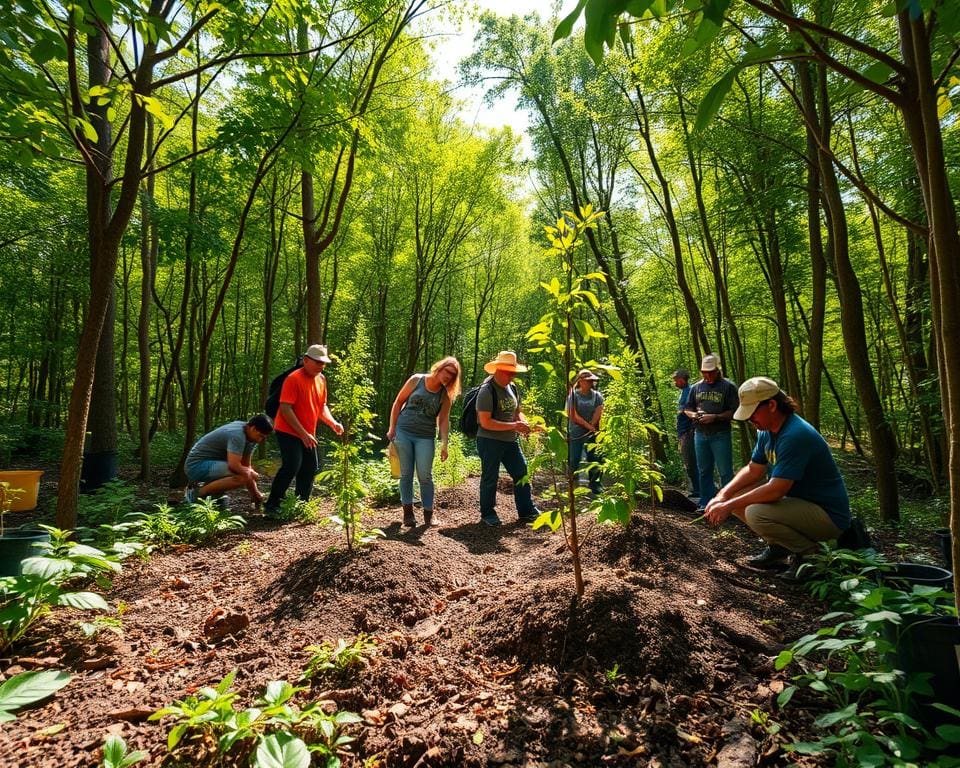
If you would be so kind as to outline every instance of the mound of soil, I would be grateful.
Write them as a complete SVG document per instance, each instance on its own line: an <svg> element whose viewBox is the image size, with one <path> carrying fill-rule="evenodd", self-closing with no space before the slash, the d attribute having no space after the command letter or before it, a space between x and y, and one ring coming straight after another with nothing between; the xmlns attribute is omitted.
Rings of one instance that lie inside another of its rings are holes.
<svg viewBox="0 0 960 768"><path fill-rule="evenodd" d="M500 488L501 529L480 526L476 478L457 488L438 491L438 527L403 529L398 508L374 510L366 521L387 534L367 550L349 554L337 529L309 524L283 524L252 516L247 529L206 548L186 547L129 563L106 597L121 608L122 632L85 640L77 626L82 614L58 609L3 663L5 677L25 669L57 668L70 670L74 680L43 706L27 710L0 732L0 765L68 768L96 765L104 737L119 732L132 747L150 753L144 764L214 764L206 746L192 740L171 757L166 750L167 724L146 721L150 713L236 671L239 702L249 705L271 679L298 681L311 655L306 646L369 634L378 642L367 667L339 680L316 684L300 697L362 714L346 766L678 766L786 764L778 748L792 722L775 738L750 721L755 708L783 717L772 704L784 681L771 662L783 644L808 631L822 610L803 591L737 564L756 544L741 527L708 530L688 512L661 508L639 512L627 528L584 524L584 596L576 598L570 558L561 536L517 524L509 488Z"/></svg>

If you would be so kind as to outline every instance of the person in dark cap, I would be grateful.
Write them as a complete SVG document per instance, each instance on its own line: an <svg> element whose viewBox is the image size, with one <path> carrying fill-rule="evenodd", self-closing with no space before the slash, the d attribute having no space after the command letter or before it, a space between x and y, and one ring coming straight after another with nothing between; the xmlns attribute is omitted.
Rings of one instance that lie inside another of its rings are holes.
<svg viewBox="0 0 960 768"><path fill-rule="evenodd" d="M295 490L297 497L306 502L312 493L314 479L319 468L316 431L319 422L323 422L339 436L344 428L333 416L327 404L327 386L323 371L326 364L331 362L325 345L315 344L309 347L303 357L303 366L289 374L282 384L279 409L275 422L275 432L281 455L282 464L274 479L264 512L269 516L276 516L291 482L296 479Z"/></svg>
<svg viewBox="0 0 960 768"><path fill-rule="evenodd" d="M752 423L758 431L756 444L750 462L714 496L705 512L707 521L717 526L731 515L738 517L765 541L768 546L758 555L747 560L749 565L759 568L783 567L787 558L793 555L793 575L805 555L818 550L820 542L838 538L851 523L849 500L843 479L827 443L817 430L796 413L796 403L781 390L776 382L766 377L753 377L742 384L739 390L739 405L734 414L735 419Z"/></svg>
<svg viewBox="0 0 960 768"><path fill-rule="evenodd" d="M678 443L678 449L684 465L688 480L688 495L694 498L699 497L699 474L697 462L694 436L695 432L695 423L685 412L688 406L691 387L689 381L689 372L683 368L675 370L672 376L674 386L680 390L677 406L676 428Z"/></svg>
<svg viewBox="0 0 960 768"><path fill-rule="evenodd" d="M264 497L257 487L258 474L251 465L252 450L274 431L273 421L265 414L258 414L246 422L239 420L231 422L215 429L199 438L188 454L185 464L185 469L189 484L183 496L188 503L195 503L199 498L212 497L217 498L228 491L243 487L248 491L251 501L255 504L261 503Z"/></svg>

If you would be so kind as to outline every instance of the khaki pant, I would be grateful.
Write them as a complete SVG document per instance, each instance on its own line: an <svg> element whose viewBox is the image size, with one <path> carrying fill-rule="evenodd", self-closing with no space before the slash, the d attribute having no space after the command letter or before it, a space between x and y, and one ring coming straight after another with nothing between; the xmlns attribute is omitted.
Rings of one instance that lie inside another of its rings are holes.
<svg viewBox="0 0 960 768"><path fill-rule="evenodd" d="M744 520L749 527L769 544L781 545L792 552L802 554L817 550L819 542L835 539L841 534L840 530L821 507L811 502L793 497L785 497L776 502L750 505L745 509Z"/></svg>

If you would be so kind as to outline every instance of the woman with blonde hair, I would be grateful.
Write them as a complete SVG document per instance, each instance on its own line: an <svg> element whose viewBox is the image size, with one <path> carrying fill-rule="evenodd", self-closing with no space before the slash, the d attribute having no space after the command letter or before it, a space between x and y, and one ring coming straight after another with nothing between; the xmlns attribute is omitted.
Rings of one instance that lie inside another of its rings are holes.
<svg viewBox="0 0 960 768"><path fill-rule="evenodd" d="M413 477L415 468L419 483L424 516L424 525L433 525L434 489L432 470L436 446L436 436L439 429L442 462L447 460L448 453L449 416L452 403L461 391L461 366L455 357L448 356L433 364L429 373L412 375L405 383L397 395L391 409L387 438L394 443L400 460L400 493L403 512L403 525L413 527L417 524L413 508Z"/></svg>

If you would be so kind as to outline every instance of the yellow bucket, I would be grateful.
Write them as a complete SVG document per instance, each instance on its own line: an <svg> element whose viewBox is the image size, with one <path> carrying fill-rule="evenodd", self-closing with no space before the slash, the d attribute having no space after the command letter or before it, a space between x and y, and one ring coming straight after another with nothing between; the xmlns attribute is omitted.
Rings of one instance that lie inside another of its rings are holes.
<svg viewBox="0 0 960 768"><path fill-rule="evenodd" d="M7 482L7 492L11 511L21 512L35 509L37 505L40 479L44 471L30 470L20 471L0 471L0 482Z"/></svg>

